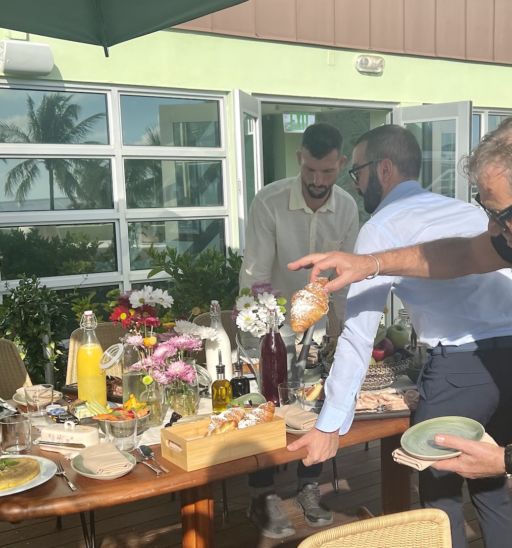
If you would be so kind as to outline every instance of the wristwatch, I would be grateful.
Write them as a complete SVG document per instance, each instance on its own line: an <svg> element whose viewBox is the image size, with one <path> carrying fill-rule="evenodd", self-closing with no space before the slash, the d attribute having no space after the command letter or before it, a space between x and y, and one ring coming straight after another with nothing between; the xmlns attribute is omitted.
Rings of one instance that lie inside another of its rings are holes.
<svg viewBox="0 0 512 548"><path fill-rule="evenodd" d="M510 478L512 478L512 444L508 444L510 445L505 446L504 454L505 470L506 475Z"/></svg>

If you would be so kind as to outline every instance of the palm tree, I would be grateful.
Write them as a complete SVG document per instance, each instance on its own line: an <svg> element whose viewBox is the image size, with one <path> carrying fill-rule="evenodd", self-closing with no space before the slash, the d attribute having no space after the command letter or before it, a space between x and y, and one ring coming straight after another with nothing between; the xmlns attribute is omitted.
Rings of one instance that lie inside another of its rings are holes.
<svg viewBox="0 0 512 548"><path fill-rule="evenodd" d="M98 113L79 121L81 107L77 104L72 102L73 95L53 94L46 94L36 110L33 98L27 96L27 107L28 127L26 131L14 124L0 122L0 133L2 142L17 143L36 143L69 144L85 143L84 139L92 129L98 120L104 117L105 113ZM55 182L74 204L75 200L76 189L80 187L80 181L76 178L74 165L81 160L55 158L29 158L19 163L8 172L5 184L5 195L14 196L19 203L23 203L27 197L34 182L38 178L42 165L49 173L49 191L50 209L55 210L54 197L54 188Z"/></svg>

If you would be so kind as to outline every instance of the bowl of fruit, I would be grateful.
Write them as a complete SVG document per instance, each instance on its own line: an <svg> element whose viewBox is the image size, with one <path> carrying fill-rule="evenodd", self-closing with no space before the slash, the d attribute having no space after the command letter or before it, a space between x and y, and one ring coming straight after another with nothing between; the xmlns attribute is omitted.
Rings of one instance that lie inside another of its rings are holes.
<svg viewBox="0 0 512 548"><path fill-rule="evenodd" d="M115 422L128 421L137 418L137 435L139 436L149 428L149 419L150 411L145 402L139 402L132 394L129 399L120 406L110 407L102 406L94 402L88 402L87 406L94 414L91 418L97 423L101 431L105 434L107 431L106 422Z"/></svg>

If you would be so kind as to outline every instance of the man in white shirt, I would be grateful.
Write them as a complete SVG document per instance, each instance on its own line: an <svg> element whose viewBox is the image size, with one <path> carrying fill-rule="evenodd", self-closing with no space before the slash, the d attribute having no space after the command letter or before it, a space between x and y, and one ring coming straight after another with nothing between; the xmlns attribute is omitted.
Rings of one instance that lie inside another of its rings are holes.
<svg viewBox="0 0 512 548"><path fill-rule="evenodd" d="M352 251L359 227L357 205L351 196L335 184L340 171L348 160L342 153L342 136L335 127L324 123L318 123L310 126L305 130L297 156L300 172L298 176L273 182L258 193L252 202L246 233L246 246L240 276L240 288L249 288L256 283L268 283L288 301L288 308L292 294L308 282L308 273L303 271L293 272L286 267L289 262L307 253L331 250L341 250ZM249 482L252 492L252 499L249 515L265 536L280 538L291 535L294 531L288 518L280 509L280 500L273 491L273 470L269 469L250 475ZM306 522L312 526L323 526L332 522L332 513L322 508L319 503L320 497L317 480L322 468L318 465L306 468L299 462L298 472L299 490L297 500L304 510ZM333 294L333 314L329 316L328 335L338 337L343 319L346 290Z"/></svg>
<svg viewBox="0 0 512 548"><path fill-rule="evenodd" d="M368 367L375 333L390 289L405 303L420 341L434 347L419 381L420 403L413 419L414 423L442 415L461 415L479 420L500 445L512 442L509 421L512 414L512 376L509 371L512 354L512 326L509 319L512 302L512 278L509 272L500 271L495 273L467 276L454 280L423 280L393 276L372 277L351 287L348 295L345 328L338 342L334 363L325 387L326 399L315 429L290 446L290 450L308 447L307 465L335 455L339 434L345 434L352 422L356 398ZM468 237L483 233L487 226L487 218L480 209L466 203L425 191L417 181L421 165L421 151L412 134L400 126L382 126L363 135L354 148L352 174L367 210L374 215L361 229L355 248L356 252L369 254L450 236ZM486 545L495 548L508 546L512 535L512 508L504 478L467 481L473 502L478 509ZM420 497L424 505L442 508L449 514L454 548L466 547L461 494L463 478L454 474L444 474L428 469L420 474Z"/></svg>

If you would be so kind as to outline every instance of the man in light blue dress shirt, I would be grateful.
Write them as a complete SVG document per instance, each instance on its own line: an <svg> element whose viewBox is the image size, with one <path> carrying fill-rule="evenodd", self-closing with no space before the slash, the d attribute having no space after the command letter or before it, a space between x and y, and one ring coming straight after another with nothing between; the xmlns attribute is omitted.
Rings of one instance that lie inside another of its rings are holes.
<svg viewBox="0 0 512 548"><path fill-rule="evenodd" d="M512 376L509 371L512 354L512 325L510 321L512 306L512 277L508 270L467 276L453 280L424 280L394 276L373 277L352 286L348 295L345 328L338 342L334 365L325 386L326 400L315 429L290 446L291 451L307 446L309 455L304 462L308 464L330 457L338 444L338 435L346 433L352 423L356 399L368 367L375 333L391 287L406 306L420 341L434 348L419 381L420 403L413 419L414 424L435 416L458 415L470 417L481 422L501 446L511 442L510 418L512 414ZM362 228L355 246L356 253L366 254L452 236L469 237L486 231L488 220L482 210L469 204L426 191L417 181L421 165L421 151L412 133L398 126L382 126L363 135L354 148L352 175L371 218ZM468 480L469 492L478 512L486 545L495 548L509 546L512 535L512 509L505 478ZM423 505L444 509L451 519L453 548L466 547L461 491L464 480L459 476L428 469L420 474L420 495Z"/></svg>

